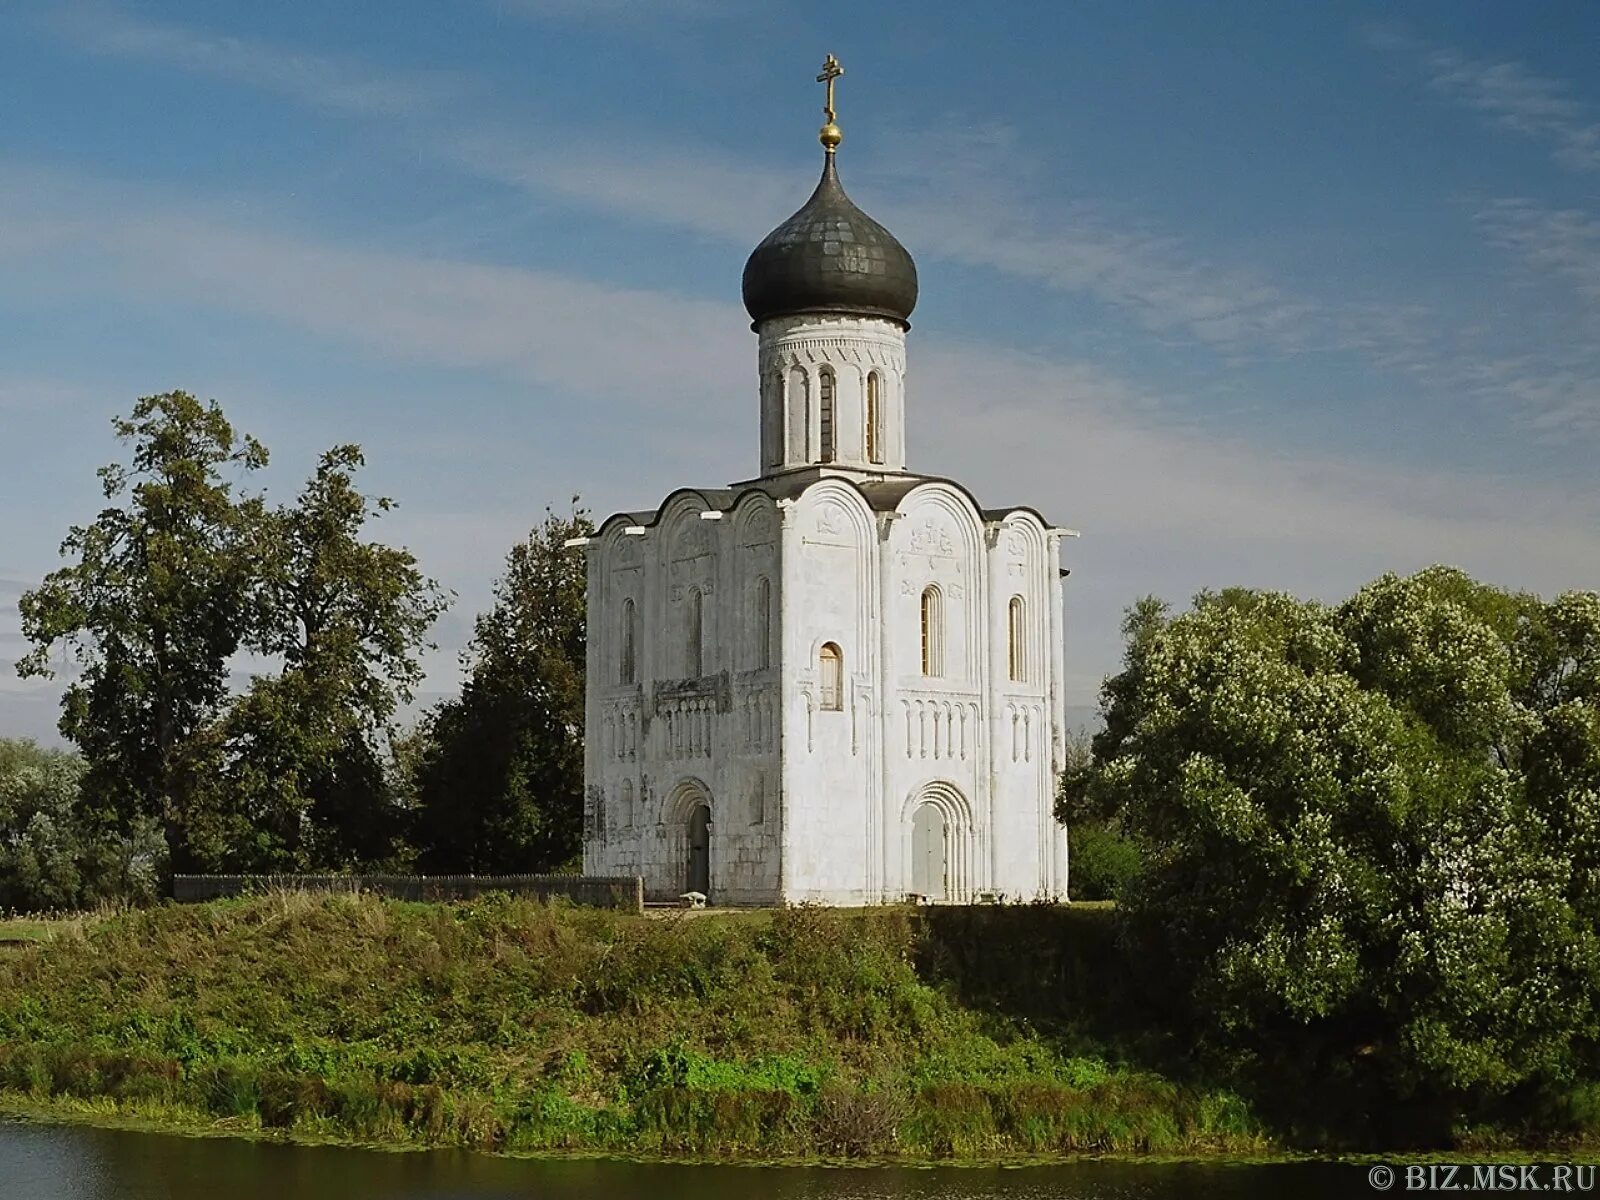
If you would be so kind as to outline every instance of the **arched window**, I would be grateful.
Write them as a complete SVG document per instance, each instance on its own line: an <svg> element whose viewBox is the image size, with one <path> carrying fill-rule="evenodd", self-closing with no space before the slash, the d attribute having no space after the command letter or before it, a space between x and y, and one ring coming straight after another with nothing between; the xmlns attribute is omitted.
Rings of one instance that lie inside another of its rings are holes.
<svg viewBox="0 0 1600 1200"><path fill-rule="evenodd" d="M630 827L634 825L633 798L633 789L631 780L624 778L621 790L621 824Z"/></svg>
<svg viewBox="0 0 1600 1200"><path fill-rule="evenodd" d="M754 662L754 668L758 670L770 669L771 663L772 614L770 581L764 577L757 579L755 596L754 633L756 640Z"/></svg>
<svg viewBox="0 0 1600 1200"><path fill-rule="evenodd" d="M783 376L780 370L769 376L769 398L764 408L766 415L763 419L762 433L764 442L765 466L775 466L781 463L783 458Z"/></svg>
<svg viewBox="0 0 1600 1200"><path fill-rule="evenodd" d="M866 382L865 429L865 440L868 462L877 464L883 461L882 448L881 411L880 394L881 386L879 372L873 371L868 374Z"/></svg>
<svg viewBox="0 0 1600 1200"><path fill-rule="evenodd" d="M809 462L811 457L810 444L810 399L809 380L805 371L796 366L789 372L788 397L789 439L789 461L797 459Z"/></svg>
<svg viewBox="0 0 1600 1200"><path fill-rule="evenodd" d="M703 657L703 601L701 591L697 588L692 588L687 598L686 659L686 675L694 679L703 675L704 662Z"/></svg>
<svg viewBox="0 0 1600 1200"><path fill-rule="evenodd" d="M619 682L623 684L633 684L636 680L636 614L634 601L628 597L623 602L621 636Z"/></svg>
<svg viewBox="0 0 1600 1200"><path fill-rule="evenodd" d="M823 366L819 372L820 429L820 461L826 463L834 462L835 457L835 407L836 383L834 371L831 367Z"/></svg>
<svg viewBox="0 0 1600 1200"><path fill-rule="evenodd" d="M941 676L944 670L943 657L943 626L942 595L937 587L930 585L923 591L921 599L921 649L922 671L925 676Z"/></svg>
<svg viewBox="0 0 1600 1200"><path fill-rule="evenodd" d="M1024 599L1020 596L1012 596L1008 606L1008 655L1009 675L1010 681L1021 682L1026 681L1026 635Z"/></svg>
<svg viewBox="0 0 1600 1200"><path fill-rule="evenodd" d="M843 710L843 671L842 652L836 643L823 644L819 654L820 698L820 708L824 710Z"/></svg>

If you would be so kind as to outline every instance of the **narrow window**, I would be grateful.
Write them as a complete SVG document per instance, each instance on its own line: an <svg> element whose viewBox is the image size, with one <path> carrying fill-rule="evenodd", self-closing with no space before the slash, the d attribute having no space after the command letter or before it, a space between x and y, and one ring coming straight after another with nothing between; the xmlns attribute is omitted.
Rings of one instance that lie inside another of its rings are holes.
<svg viewBox="0 0 1600 1200"><path fill-rule="evenodd" d="M831 367L822 367L819 373L820 429L820 460L825 463L833 462L835 458L835 374Z"/></svg>
<svg viewBox="0 0 1600 1200"><path fill-rule="evenodd" d="M808 375L801 369L797 367L790 370L788 390L789 438L788 461L810 461L810 395Z"/></svg>
<svg viewBox="0 0 1600 1200"><path fill-rule="evenodd" d="M755 669L762 670L770 669L771 664L772 613L771 608L771 585L769 580L763 577L757 580L754 628L756 640Z"/></svg>
<svg viewBox="0 0 1600 1200"><path fill-rule="evenodd" d="M824 710L842 711L843 684L842 653L837 645L831 642L823 645L819 655L820 693L820 707Z"/></svg>
<svg viewBox="0 0 1600 1200"><path fill-rule="evenodd" d="M763 419L765 466L776 466L783 461L783 376L781 372L773 372L769 378L770 398L765 406L765 415Z"/></svg>
<svg viewBox="0 0 1600 1200"><path fill-rule="evenodd" d="M1011 681L1022 682L1026 680L1026 647L1025 608L1022 596L1013 596L1008 605L1008 651L1009 677Z"/></svg>
<svg viewBox="0 0 1600 1200"><path fill-rule="evenodd" d="M621 645L621 657L619 679L621 684L633 684L636 680L636 616L634 600L630 598L624 600L622 614Z"/></svg>
<svg viewBox="0 0 1600 1200"><path fill-rule="evenodd" d="M686 674L693 679L703 675L703 605L702 594L698 588L692 588L689 594L687 605L687 635Z"/></svg>
<svg viewBox="0 0 1600 1200"><path fill-rule="evenodd" d="M868 373L866 384L865 429L865 439L868 461L875 464L882 463L880 397L880 377L877 371Z"/></svg>
<svg viewBox="0 0 1600 1200"><path fill-rule="evenodd" d="M921 643L922 671L925 676L941 676L943 672L943 626L942 597L938 588L930 585L923 591L921 599Z"/></svg>

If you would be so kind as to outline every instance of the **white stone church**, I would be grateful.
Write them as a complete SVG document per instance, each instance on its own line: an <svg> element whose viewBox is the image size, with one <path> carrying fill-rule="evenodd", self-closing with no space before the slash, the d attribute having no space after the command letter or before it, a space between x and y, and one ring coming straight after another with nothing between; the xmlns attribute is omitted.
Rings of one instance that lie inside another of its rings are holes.
<svg viewBox="0 0 1600 1200"><path fill-rule="evenodd" d="M760 474L723 488L679 488L653 510L612 515L586 543L588 614L584 873L641 876L651 899L701 891L715 904L942 902L1065 897L1067 878L1066 836L1051 812L1064 749L1062 530L1028 507L985 509L961 483L908 471L905 458L908 387L906 336L919 285L909 252L846 197L837 174L830 57L822 179L806 204L759 243L743 270L743 298L758 336Z"/></svg>

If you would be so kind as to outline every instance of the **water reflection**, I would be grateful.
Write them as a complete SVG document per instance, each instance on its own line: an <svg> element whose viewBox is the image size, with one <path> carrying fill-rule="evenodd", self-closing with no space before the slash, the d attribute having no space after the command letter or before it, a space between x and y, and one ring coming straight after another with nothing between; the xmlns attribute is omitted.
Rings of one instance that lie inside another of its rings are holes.
<svg viewBox="0 0 1600 1200"><path fill-rule="evenodd" d="M1369 1194L1365 1168L1344 1164L1225 1165L1086 1162L1030 1168L779 1168L502 1159L453 1151L398 1153L0 1122L0 1196L31 1200L537 1200L1177 1200L1322 1200Z"/></svg>

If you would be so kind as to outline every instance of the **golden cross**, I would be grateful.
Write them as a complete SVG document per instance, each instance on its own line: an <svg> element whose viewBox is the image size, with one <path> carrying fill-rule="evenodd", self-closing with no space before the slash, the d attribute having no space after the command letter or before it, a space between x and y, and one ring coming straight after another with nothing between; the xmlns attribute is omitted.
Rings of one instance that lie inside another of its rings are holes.
<svg viewBox="0 0 1600 1200"><path fill-rule="evenodd" d="M824 111L827 120L830 124L835 120L834 99L834 81L845 72L835 57L830 53L826 59L822 72L816 77L816 81L826 85L826 93Z"/></svg>

